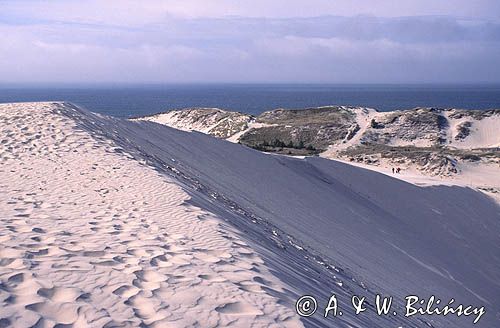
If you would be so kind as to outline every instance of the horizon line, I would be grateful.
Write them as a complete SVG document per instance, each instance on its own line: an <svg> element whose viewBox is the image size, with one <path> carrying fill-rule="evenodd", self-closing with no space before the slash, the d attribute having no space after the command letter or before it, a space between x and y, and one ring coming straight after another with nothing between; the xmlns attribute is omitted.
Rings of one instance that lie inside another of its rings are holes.
<svg viewBox="0 0 500 328"><path fill-rule="evenodd" d="M43 86L64 87L79 86L191 86L232 85L279 85L302 86L312 85L335 86L500 86L500 81L496 82L300 82L296 81L292 82L234 82L229 81L225 82L0 82L0 87L19 86L34 86L38 87Z"/></svg>

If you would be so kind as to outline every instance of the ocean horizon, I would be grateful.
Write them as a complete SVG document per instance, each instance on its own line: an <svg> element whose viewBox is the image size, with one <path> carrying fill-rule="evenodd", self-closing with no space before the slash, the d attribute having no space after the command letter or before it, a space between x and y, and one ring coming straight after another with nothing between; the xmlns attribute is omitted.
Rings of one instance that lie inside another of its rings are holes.
<svg viewBox="0 0 500 328"><path fill-rule="evenodd" d="M227 83L223 84L68 84L0 84L0 103L43 101L67 101L92 111L117 117L132 117L148 115L169 110L193 107L213 107L256 115L266 111L278 108L295 109L333 105L359 106L373 108L382 111L388 111L421 107L457 108L482 110L500 108L500 85L496 84L238 84Z"/></svg>

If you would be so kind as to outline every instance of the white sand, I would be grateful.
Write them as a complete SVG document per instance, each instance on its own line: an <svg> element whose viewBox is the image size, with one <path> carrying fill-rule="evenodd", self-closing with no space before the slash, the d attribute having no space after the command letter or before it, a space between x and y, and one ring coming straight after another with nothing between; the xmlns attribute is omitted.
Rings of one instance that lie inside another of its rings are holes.
<svg viewBox="0 0 500 328"><path fill-rule="evenodd" d="M437 185L458 186L466 187L481 191L492 198L500 204L500 168L498 164L476 164L472 163L464 164L459 164L460 173L452 176L432 176L424 174L417 169L416 165L401 165L402 170L400 174L392 173L392 169L395 165L386 160L381 160L378 166L361 163L352 162L338 159L331 159L334 160L378 172L420 186L433 186Z"/></svg>
<svg viewBox="0 0 500 328"><path fill-rule="evenodd" d="M448 135L447 139L452 142L450 142L449 146L462 149L483 148L489 148L500 147L500 136L499 132L500 126L500 115L486 117L481 120L474 120L467 117L459 119L451 119L449 116L450 112L444 112L450 122L450 126L447 133ZM471 131L469 135L465 138L460 140L456 140L455 137L458 133L458 126L465 122L470 122L472 125L470 129Z"/></svg>
<svg viewBox="0 0 500 328"><path fill-rule="evenodd" d="M17 327L53 327L59 323L76 327L96 327L109 326L136 327L142 324L153 327L234 326L240 327L301 326L293 311L279 304L277 299L266 292L266 286L282 292L285 286L269 272L262 259L215 215L185 203L191 198L175 181L136 161L115 145L78 128L75 122L60 113L71 110L60 104L42 103L2 104L0 107L0 293L0 323Z"/></svg>
<svg viewBox="0 0 500 328"><path fill-rule="evenodd" d="M139 118L135 120L145 120L157 123L174 127L180 130L187 131L191 131L193 130L205 133L207 133L216 126L222 122L218 121L214 121L214 117L210 116L205 120L201 120L197 122L193 122L189 116L183 118L180 111L169 111L167 112L158 114L150 116ZM220 109L214 108L204 108L208 110L221 111ZM224 119L228 119L227 117Z"/></svg>
<svg viewBox="0 0 500 328"><path fill-rule="evenodd" d="M347 161L338 158L337 153L353 146L359 145L361 138L368 128L372 119L381 120L388 112L377 112L373 109L355 108L356 119L360 129L352 139L344 142L332 145L321 155L322 157L379 172L419 186L446 185L462 186L480 190L500 203L500 165L493 163L458 163L459 174L448 176L433 176L425 174L418 170L416 165L407 164L403 165L392 163L388 160L380 159L380 165L372 165ZM447 130L447 139L451 141L448 146L462 149L487 148L499 147L499 137L500 117L496 116L486 117L481 120L474 120L469 117L454 119L449 116L451 112L445 111L444 114L450 122L450 126ZM391 140L391 146L405 146L409 145L423 147L428 147L432 145L431 140L421 139L411 142L398 139ZM458 125L466 121L472 121L471 134L462 140L455 140ZM402 172L398 174L392 174L392 167L402 167Z"/></svg>

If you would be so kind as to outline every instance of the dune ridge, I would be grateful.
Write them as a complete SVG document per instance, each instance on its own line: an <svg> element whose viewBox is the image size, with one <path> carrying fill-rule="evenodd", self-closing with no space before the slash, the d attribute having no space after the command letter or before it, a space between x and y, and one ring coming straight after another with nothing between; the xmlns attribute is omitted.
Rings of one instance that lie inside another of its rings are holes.
<svg viewBox="0 0 500 328"><path fill-rule="evenodd" d="M407 294L436 295L446 301L452 297L458 302L487 306L486 313L476 327L491 327L498 323L499 314L493 305L498 303L498 282L500 263L496 254L500 239L499 206L484 194L468 188L445 186L420 187L379 173L338 162L315 157L296 158L268 154L196 132L185 132L151 122L137 122L100 115L67 103L22 103L1 105L1 143L0 192L7 195L0 204L1 227L0 282L1 325L49 327L114 326L232 326L321 327L470 327L472 319L447 316L404 316L403 299ZM363 295L371 300L369 310L362 315L346 310L342 317L324 318L321 308L316 315L299 320L294 313L294 302L302 295L314 295L322 308L334 292L344 310L350 307L352 295ZM371 305L377 293L394 296L394 309L401 315L377 316Z"/></svg>
<svg viewBox="0 0 500 328"><path fill-rule="evenodd" d="M241 326L268 327L279 323L299 327L301 323L290 310L265 290L270 289L283 292L283 284L270 273L261 258L218 217L191 204L191 197L172 179L160 174L144 163L139 163L111 140L100 139L77 126L76 122L67 116L71 109L63 104L43 103L0 105L0 126L2 138L0 142L0 178L2 224L0 228L0 315L2 326L29 327L134 327Z"/></svg>

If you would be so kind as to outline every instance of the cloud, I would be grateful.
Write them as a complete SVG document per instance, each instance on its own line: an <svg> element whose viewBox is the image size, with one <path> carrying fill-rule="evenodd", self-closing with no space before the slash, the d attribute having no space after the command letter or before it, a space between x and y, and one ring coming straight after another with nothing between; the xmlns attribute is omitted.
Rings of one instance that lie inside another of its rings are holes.
<svg viewBox="0 0 500 328"><path fill-rule="evenodd" d="M380 17L398 17L439 15L444 16L467 17L498 20L500 16L500 3L496 0L449 0L445 1L425 0L311 0L306 3L302 0L181 0L105 0L2 0L0 4L0 8L4 15L20 17L86 23L129 25L137 25L158 22L169 16L173 16L185 18L218 18L230 16L272 18L311 17L328 15L333 16L347 16L368 15Z"/></svg>
<svg viewBox="0 0 500 328"><path fill-rule="evenodd" d="M427 44L417 44L399 43L386 39L353 41L339 38L313 38L289 37L280 39L271 39L259 41L257 54L269 56L265 61L276 63L274 70L282 72L288 78L298 75L309 81L315 80L323 82L333 81L338 82L375 83L382 80L392 82L404 81L409 82L470 82L472 76L482 81L494 82L500 70L485 63L495 62L500 54L498 46L484 45L473 47L463 42L454 42Z"/></svg>
<svg viewBox="0 0 500 328"><path fill-rule="evenodd" d="M226 1L201 2L197 1L88 1L65 1L0 1L0 30L2 51L0 55L0 81L103 82L217 82L228 81L251 82L449 82L500 81L500 24L494 18L486 18L490 1L466 2L456 1L475 13L475 17L441 16L396 16L402 13L430 13L461 12L454 6L407 0L398 10L387 8L392 1L375 1L381 6L370 10L369 1L339 1L332 8L331 1L313 1L315 5L304 6L302 1L289 0L286 7L283 1L252 2ZM325 15L310 17L321 9L324 13L352 15L348 16ZM424 9L422 3L428 3L430 8Z"/></svg>

